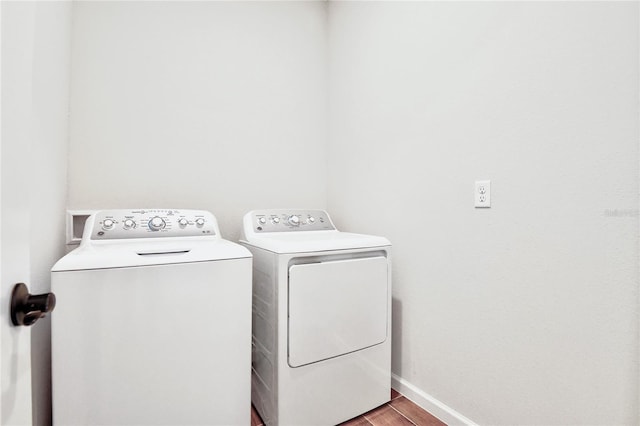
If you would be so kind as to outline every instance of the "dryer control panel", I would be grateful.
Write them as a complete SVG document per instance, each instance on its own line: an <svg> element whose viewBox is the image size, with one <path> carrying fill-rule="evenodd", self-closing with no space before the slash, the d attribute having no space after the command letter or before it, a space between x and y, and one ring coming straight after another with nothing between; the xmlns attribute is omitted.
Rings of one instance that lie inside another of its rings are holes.
<svg viewBox="0 0 640 426"><path fill-rule="evenodd" d="M219 234L215 217L210 212L199 210L153 209L136 209L132 210L107 210L99 211L88 219L83 238L87 238L87 231L90 231L90 240L103 240L168 237L215 236Z"/></svg>
<svg viewBox="0 0 640 426"><path fill-rule="evenodd" d="M262 211L254 211L250 213L252 224L252 228L255 233L272 232L320 231L332 230L336 229L328 215L325 211L319 210L264 210Z"/></svg>

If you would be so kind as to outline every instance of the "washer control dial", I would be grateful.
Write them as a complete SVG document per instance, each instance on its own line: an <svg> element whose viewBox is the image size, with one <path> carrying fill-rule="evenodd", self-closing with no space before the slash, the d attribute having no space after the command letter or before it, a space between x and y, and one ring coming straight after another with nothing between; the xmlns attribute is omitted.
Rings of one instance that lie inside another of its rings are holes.
<svg viewBox="0 0 640 426"><path fill-rule="evenodd" d="M266 224L267 221L265 217L260 217L258 220L259 224L263 225Z"/></svg>
<svg viewBox="0 0 640 426"><path fill-rule="evenodd" d="M166 225L166 223L161 217L157 216L156 216L149 220L148 225L149 229L153 231L158 231L164 229Z"/></svg>
<svg viewBox="0 0 640 426"><path fill-rule="evenodd" d="M299 216L294 215L290 215L287 220L290 225L295 226L299 226L300 224L300 220Z"/></svg>
<svg viewBox="0 0 640 426"><path fill-rule="evenodd" d="M213 238L220 239L216 218L210 212L202 210L150 209L110 209L96 212L87 223L91 225L91 240L103 240L157 239L163 241L175 237L182 238L186 237Z"/></svg>
<svg viewBox="0 0 640 426"><path fill-rule="evenodd" d="M275 224L279 224L280 222L280 218L276 216L275 215L272 219L272 222Z"/></svg>

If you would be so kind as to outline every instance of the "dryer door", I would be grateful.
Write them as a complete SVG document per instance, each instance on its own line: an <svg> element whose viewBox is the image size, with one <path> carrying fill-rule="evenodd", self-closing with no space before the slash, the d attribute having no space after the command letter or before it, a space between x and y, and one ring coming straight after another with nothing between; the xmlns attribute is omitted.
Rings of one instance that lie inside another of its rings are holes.
<svg viewBox="0 0 640 426"><path fill-rule="evenodd" d="M288 363L293 368L352 352L384 342L387 337L388 305L388 281L387 258L381 256L375 257L292 265L289 269Z"/></svg>

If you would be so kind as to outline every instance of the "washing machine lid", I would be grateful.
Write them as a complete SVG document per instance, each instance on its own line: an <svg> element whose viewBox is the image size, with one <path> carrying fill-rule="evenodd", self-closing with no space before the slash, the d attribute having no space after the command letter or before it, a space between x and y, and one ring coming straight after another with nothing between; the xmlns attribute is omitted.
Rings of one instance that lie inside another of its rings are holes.
<svg viewBox="0 0 640 426"><path fill-rule="evenodd" d="M222 239L217 239L212 241L177 239L170 241L155 240L152 244L137 241L99 246L82 246L72 251L57 262L52 268L52 272L146 266L211 261L216 261L246 258L251 258L251 253L245 248L238 244Z"/></svg>
<svg viewBox="0 0 640 426"><path fill-rule="evenodd" d="M248 258L252 255L246 248L221 238L216 219L210 212L197 210L159 209L120 209L99 211L87 219L80 246L58 261L52 268L52 272L171 264Z"/></svg>
<svg viewBox="0 0 640 426"><path fill-rule="evenodd" d="M315 252L352 249L384 247L392 245L386 238L378 236L341 232L336 229L327 212L320 210L294 210L275 209L273 210L258 210L249 212L244 216L241 242L253 246L281 254Z"/></svg>

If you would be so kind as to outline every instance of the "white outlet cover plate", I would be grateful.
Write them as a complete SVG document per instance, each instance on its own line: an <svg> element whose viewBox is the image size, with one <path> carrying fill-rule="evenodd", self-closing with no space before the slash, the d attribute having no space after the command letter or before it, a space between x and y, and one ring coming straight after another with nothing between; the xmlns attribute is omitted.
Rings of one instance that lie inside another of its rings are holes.
<svg viewBox="0 0 640 426"><path fill-rule="evenodd" d="M475 190L474 194L475 198L475 208L491 208L491 180L479 180L475 182Z"/></svg>

